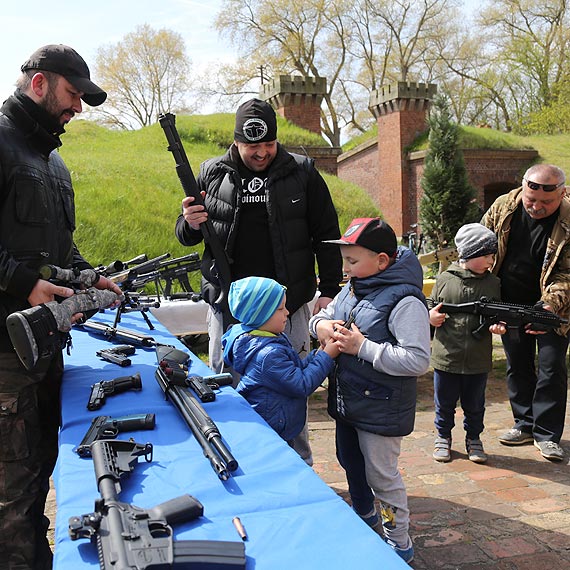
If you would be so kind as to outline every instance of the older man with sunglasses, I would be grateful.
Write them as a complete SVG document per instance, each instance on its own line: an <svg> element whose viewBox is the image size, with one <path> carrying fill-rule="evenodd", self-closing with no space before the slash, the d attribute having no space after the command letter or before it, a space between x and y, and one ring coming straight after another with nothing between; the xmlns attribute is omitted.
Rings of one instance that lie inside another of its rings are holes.
<svg viewBox="0 0 570 570"><path fill-rule="evenodd" d="M531 305L541 301L546 308L565 318L569 318L570 308L570 201L566 198L565 173L555 165L537 164L528 169L523 178L522 186L498 198L480 221L498 235L498 250L493 270L501 279L501 295L504 302ZM560 443L564 427L567 398L567 377L566 356L570 326L566 325L554 331L544 332L525 330L516 338L507 333L502 338L507 360L507 380L509 397L515 426L499 437L501 444L513 446L533 442L544 458L554 461L562 461L565 455Z"/></svg>

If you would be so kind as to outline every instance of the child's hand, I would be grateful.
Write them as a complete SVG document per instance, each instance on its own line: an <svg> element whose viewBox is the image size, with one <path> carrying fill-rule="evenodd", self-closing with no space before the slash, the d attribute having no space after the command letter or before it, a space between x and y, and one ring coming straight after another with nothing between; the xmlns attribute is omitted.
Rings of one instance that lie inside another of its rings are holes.
<svg viewBox="0 0 570 570"><path fill-rule="evenodd" d="M441 302L429 311L429 316L430 324L437 328L441 326L445 321L447 314L439 312L439 310L443 304L443 302Z"/></svg>
<svg viewBox="0 0 570 570"><path fill-rule="evenodd" d="M317 337L321 347L324 348L329 340L334 339L333 337L335 328L338 324L342 324L343 320L329 320L323 319L318 321L315 327L315 332L317 333Z"/></svg>
<svg viewBox="0 0 570 570"><path fill-rule="evenodd" d="M502 335L506 333L507 332L507 328L505 324L506 323L500 322L499 323L495 323L489 326L489 331L493 334Z"/></svg>
<svg viewBox="0 0 570 570"><path fill-rule="evenodd" d="M330 357L334 359L339 356L340 352L340 348L338 344L331 337L325 344L322 348Z"/></svg>
<svg viewBox="0 0 570 570"><path fill-rule="evenodd" d="M357 355L363 342L364 342L365 338L356 325L352 323L351 330L346 329L344 326L337 324L334 334L334 338L341 352L346 354Z"/></svg>

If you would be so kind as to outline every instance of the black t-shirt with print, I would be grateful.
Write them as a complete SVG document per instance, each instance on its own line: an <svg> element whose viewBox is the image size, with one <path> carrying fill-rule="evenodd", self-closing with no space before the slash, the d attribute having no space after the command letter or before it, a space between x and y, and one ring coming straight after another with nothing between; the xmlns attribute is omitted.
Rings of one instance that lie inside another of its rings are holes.
<svg viewBox="0 0 570 570"><path fill-rule="evenodd" d="M540 278L548 240L559 214L558 210L546 218L540 219L533 219L525 212L521 202L515 212L511 222L506 254L498 275L501 280L501 297L503 301L521 304L534 304L541 298L540 283Z"/></svg>
<svg viewBox="0 0 570 570"><path fill-rule="evenodd" d="M232 277L238 279L253 275L272 278L276 278L274 260L268 221L266 189L267 171L261 172L253 172L241 164L239 170L242 181L243 191L239 223L236 234L236 239L233 254Z"/></svg>

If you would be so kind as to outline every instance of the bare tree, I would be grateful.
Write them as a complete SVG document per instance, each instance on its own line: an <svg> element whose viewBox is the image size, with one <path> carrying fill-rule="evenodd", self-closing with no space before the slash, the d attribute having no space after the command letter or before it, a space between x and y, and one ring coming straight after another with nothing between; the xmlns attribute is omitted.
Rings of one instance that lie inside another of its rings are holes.
<svg viewBox="0 0 570 570"><path fill-rule="evenodd" d="M96 60L96 74L101 85L109 93L106 103L92 112L94 117L111 126L125 129L146 126L156 121L159 114L169 111L187 110L186 98L190 89L189 79L191 63L185 52L185 45L181 36L177 33L166 29L154 30L148 24L136 28L135 32L129 33L119 43L99 48Z"/></svg>

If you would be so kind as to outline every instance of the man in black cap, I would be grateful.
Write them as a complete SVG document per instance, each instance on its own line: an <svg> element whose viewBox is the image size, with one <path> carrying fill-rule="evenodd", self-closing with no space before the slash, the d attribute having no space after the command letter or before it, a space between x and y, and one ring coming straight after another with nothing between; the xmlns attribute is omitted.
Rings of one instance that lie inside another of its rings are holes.
<svg viewBox="0 0 570 570"><path fill-rule="evenodd" d="M318 287L320 294L314 311L326 306L339 291L342 278L342 261L337 247L323 242L340 237L337 214L325 182L309 158L287 152L277 141L277 119L271 104L258 99L250 99L237 108L233 143L225 155L205 161L201 166L197 181L200 191L204 192L205 207L194 205L192 197L182 200L182 212L176 223L176 235L183 245L197 245L203 238L199 225L209 217L230 258L232 281L251 276L269 277L287 287L287 308L290 314L286 333L302 358L310 347L308 321L311 315L308 304L314 297L317 289L315 258L318 265L319 275ZM223 331L222 313L215 305L219 293L216 277L212 273L212 254L206 243L202 264L202 295L211 307L209 314L209 365L217 373L223 369L221 338ZM293 446L308 464L313 463L306 428Z"/></svg>
<svg viewBox="0 0 570 570"><path fill-rule="evenodd" d="M5 323L11 313L74 294L72 289L56 285L40 278L39 267L46 264L79 270L91 267L82 257L72 241L75 224L74 195L69 172L56 149L61 145L60 136L73 116L82 111L82 100L91 105L101 105L107 94L92 81L85 61L71 48L61 45L49 45L38 49L22 67L15 93L6 100L0 110L0 567L12 569L46 569L52 567L52 554L46 537L49 521L43 514L51 475L57 457L60 414L60 389L63 370L62 351L36 369L27 372L14 351ZM102 276L95 286L100 289L111 289L120 294L118 287Z"/></svg>

